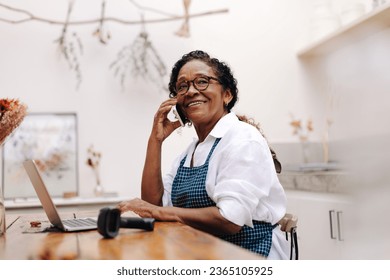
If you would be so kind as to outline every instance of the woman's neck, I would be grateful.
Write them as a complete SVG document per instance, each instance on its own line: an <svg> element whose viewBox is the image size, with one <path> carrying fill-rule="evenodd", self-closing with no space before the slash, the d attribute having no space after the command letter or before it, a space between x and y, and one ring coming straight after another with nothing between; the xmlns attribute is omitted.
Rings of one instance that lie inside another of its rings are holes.
<svg viewBox="0 0 390 280"><path fill-rule="evenodd" d="M225 111L219 119L214 122L207 123L203 124L197 124L199 125L194 124L194 127L196 131L199 141L199 143L202 143L206 138L215 126L219 121L222 118L229 113Z"/></svg>

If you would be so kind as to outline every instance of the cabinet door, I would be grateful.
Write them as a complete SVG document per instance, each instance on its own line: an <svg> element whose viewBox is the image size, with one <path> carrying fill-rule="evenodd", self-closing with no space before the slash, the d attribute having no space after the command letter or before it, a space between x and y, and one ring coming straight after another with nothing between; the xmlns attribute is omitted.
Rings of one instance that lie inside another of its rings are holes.
<svg viewBox="0 0 390 280"><path fill-rule="evenodd" d="M347 200L340 196L331 194L306 192L294 191L286 192L288 201L288 212L292 213L298 216L298 227L299 259L341 259L343 255L343 248L346 241L345 220L348 213L346 207L348 203Z"/></svg>

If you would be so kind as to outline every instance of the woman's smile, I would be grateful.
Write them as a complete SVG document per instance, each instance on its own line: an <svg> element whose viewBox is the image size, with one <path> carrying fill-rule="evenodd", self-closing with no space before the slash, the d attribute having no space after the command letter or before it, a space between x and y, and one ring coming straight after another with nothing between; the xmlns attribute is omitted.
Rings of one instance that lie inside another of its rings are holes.
<svg viewBox="0 0 390 280"><path fill-rule="evenodd" d="M192 107L197 107L205 103L207 101L193 101L189 102L186 106L187 108Z"/></svg>

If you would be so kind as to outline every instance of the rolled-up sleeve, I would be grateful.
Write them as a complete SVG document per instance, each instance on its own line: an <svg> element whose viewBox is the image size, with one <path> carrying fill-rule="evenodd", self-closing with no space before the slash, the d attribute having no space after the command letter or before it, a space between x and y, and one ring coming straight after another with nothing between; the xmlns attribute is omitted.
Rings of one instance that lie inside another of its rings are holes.
<svg viewBox="0 0 390 280"><path fill-rule="evenodd" d="M226 146L221 152L223 156L218 159L218 164L210 164L211 172L215 172L215 182L209 182L206 186L208 193L216 203L222 216L234 223L241 226L245 225L253 227L252 220L258 219L266 221L271 219L267 201L276 176L268 145L265 141L250 140L246 140L241 142Z"/></svg>

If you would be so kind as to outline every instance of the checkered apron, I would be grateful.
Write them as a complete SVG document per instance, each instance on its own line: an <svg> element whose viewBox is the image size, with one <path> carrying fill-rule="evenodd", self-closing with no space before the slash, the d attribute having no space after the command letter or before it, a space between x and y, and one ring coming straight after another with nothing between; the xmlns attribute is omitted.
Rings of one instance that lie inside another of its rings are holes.
<svg viewBox="0 0 390 280"><path fill-rule="evenodd" d="M214 150L221 138L217 138L212 147L205 162L202 166L192 167L184 167L186 156L181 161L172 185L172 189L171 198L173 206L185 208L201 208L213 206L216 206L215 202L208 196L205 185L208 169L209 161ZM274 227L272 224L259 221L253 221L253 228L244 225L239 232L235 234L221 235L219 237L225 240L264 256L268 256L272 243L272 231Z"/></svg>

